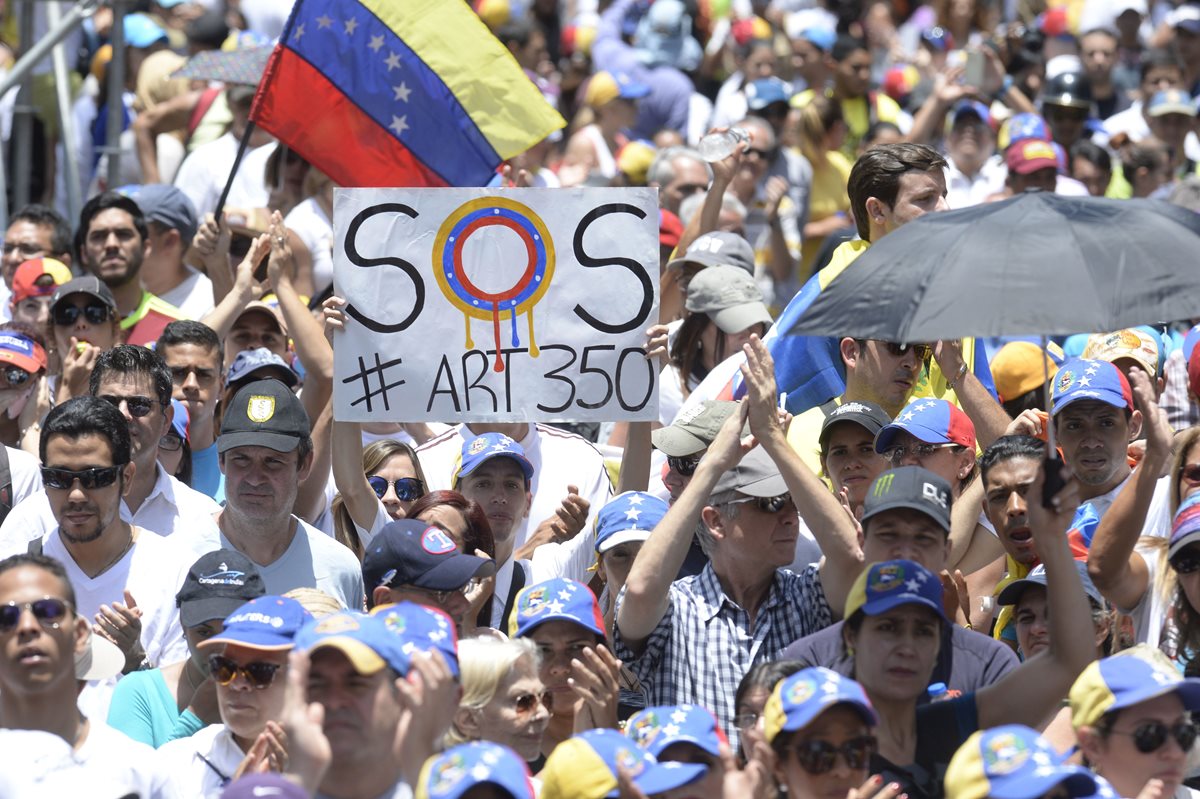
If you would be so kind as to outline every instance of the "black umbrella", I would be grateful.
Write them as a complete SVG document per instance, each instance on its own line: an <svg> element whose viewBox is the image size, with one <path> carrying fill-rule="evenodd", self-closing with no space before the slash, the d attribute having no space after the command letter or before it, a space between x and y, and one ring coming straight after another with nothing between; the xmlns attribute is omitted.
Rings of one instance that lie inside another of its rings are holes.
<svg viewBox="0 0 1200 799"><path fill-rule="evenodd" d="M875 243L822 291L787 333L848 336L903 342L920 342L971 336L1056 335L1110 331L1138 325L1200 316L1200 215L1160 201L1070 197L1034 192L1003 201L944 213L927 214Z"/></svg>

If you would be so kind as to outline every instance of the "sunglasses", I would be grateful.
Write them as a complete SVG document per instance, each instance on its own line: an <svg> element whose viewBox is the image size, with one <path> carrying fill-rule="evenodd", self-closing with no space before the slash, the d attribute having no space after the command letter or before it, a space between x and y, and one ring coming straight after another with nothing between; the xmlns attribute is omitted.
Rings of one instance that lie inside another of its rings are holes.
<svg viewBox="0 0 1200 799"><path fill-rule="evenodd" d="M733 501L727 504L742 504L753 503L758 510L764 513L771 514L780 513L791 500L791 494L783 494L773 497L750 497Z"/></svg>
<svg viewBox="0 0 1200 799"><path fill-rule="evenodd" d="M744 156L754 156L758 159L764 161L770 161L773 155L772 151L754 148L747 148L744 152Z"/></svg>
<svg viewBox="0 0 1200 799"><path fill-rule="evenodd" d="M15 629L23 612L27 610L31 611L35 618L43 628L58 629L69 613L69 604L64 600L51 597L46 597L30 602L22 603L10 602L0 607L0 633L7 633Z"/></svg>
<svg viewBox="0 0 1200 799"><path fill-rule="evenodd" d="M115 483L125 463L111 467L95 468L77 471L47 467L41 467L41 475L45 487L60 490L70 490L77 479L84 490L91 490L108 487Z"/></svg>
<svg viewBox="0 0 1200 799"><path fill-rule="evenodd" d="M941 449L957 446L953 444L933 444L921 442L908 446L898 445L890 447L883 452L883 456L891 466L899 466L904 459L910 454L919 459L928 457Z"/></svg>
<svg viewBox="0 0 1200 799"><path fill-rule="evenodd" d="M412 501L418 499L426 492L422 481L416 478L403 478L393 481L389 481L383 477L375 475L367 478L368 482L378 498L382 499L388 491L389 487L393 487L397 497L400 501Z"/></svg>
<svg viewBox="0 0 1200 799"><path fill-rule="evenodd" d="M30 379L31 373L15 366L3 367L2 373L7 384L12 387L22 386Z"/></svg>
<svg viewBox="0 0 1200 799"><path fill-rule="evenodd" d="M1200 464L1188 464L1181 467L1180 473L1181 479L1192 485L1200 484Z"/></svg>
<svg viewBox="0 0 1200 799"><path fill-rule="evenodd" d="M695 471L699 464L703 453L684 456L667 456L667 462L670 469L685 477L690 477L694 475Z"/></svg>
<svg viewBox="0 0 1200 799"><path fill-rule="evenodd" d="M548 691L544 691L539 694L529 693L524 693L517 696L513 699L513 704L519 716L525 716L534 712L539 705L545 706L548 710L551 705L551 695Z"/></svg>
<svg viewBox="0 0 1200 799"><path fill-rule="evenodd" d="M797 744L792 750L803 769L811 775L820 775L828 772L834 767L836 757L839 753L851 769L866 769L870 758L878 749L877 739L873 736L862 736L850 740L836 747L826 741L813 740Z"/></svg>
<svg viewBox="0 0 1200 799"><path fill-rule="evenodd" d="M933 353L933 349L932 345L926 344L900 344L893 342L884 342L889 353L896 357L904 357L910 350L914 353L918 360L927 365L932 357Z"/></svg>
<svg viewBox="0 0 1200 799"><path fill-rule="evenodd" d="M272 683L281 666L280 664L257 661L242 665L224 656L214 655L209 658L210 673L220 686L229 686L239 674L255 689L265 689Z"/></svg>
<svg viewBox="0 0 1200 799"><path fill-rule="evenodd" d="M1200 570L1200 547L1193 546L1189 546L1175 555L1169 562L1171 567L1179 574L1189 574Z"/></svg>
<svg viewBox="0 0 1200 799"><path fill-rule="evenodd" d="M1167 742L1168 737L1173 738L1183 751L1188 752L1195 742L1200 731L1193 721L1182 721L1170 726L1158 721L1153 721L1138 726L1131 732L1109 731L1114 734L1131 736L1138 751L1144 754L1153 752L1161 748Z"/></svg>
<svg viewBox="0 0 1200 799"><path fill-rule="evenodd" d="M94 325L100 325L108 321L111 312L109 307L103 304L91 304L81 307L73 305L64 305L60 304L53 309L53 319L55 325L64 327L74 325L82 313L88 323Z"/></svg>
<svg viewBox="0 0 1200 799"><path fill-rule="evenodd" d="M125 403L131 416L135 418L144 418L159 404L157 400L142 396L122 397L110 395L102 395L98 397L120 410L121 404Z"/></svg>

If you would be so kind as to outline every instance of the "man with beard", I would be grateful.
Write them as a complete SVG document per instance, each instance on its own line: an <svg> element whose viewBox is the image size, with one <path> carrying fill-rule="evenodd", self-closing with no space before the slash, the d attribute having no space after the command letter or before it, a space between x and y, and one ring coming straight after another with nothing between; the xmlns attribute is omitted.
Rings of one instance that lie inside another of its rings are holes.
<svg viewBox="0 0 1200 799"><path fill-rule="evenodd" d="M167 324L185 316L181 311L143 288L139 279L140 271L144 260L151 250L148 227L141 210L134 201L117 192L109 191L92 198L82 209L75 239L76 249L86 269L105 283L114 295L121 318L121 327L128 343L150 345Z"/></svg>

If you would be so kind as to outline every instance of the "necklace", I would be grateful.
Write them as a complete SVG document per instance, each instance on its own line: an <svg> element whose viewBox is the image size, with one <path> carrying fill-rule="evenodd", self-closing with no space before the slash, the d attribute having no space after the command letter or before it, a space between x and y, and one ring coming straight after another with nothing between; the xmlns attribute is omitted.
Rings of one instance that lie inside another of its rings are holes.
<svg viewBox="0 0 1200 799"><path fill-rule="evenodd" d="M103 574L120 561L131 548L135 541L135 537L131 531L129 539L123 548L99 571L93 577Z"/></svg>

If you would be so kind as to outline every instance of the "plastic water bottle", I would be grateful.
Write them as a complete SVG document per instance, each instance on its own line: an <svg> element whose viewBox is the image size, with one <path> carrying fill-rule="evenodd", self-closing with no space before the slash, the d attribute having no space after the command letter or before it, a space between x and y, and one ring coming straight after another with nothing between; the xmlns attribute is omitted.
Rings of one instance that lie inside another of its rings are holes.
<svg viewBox="0 0 1200 799"><path fill-rule="evenodd" d="M950 698L947 685L942 682L937 682L928 686L927 691L930 702L944 701Z"/></svg>
<svg viewBox="0 0 1200 799"><path fill-rule="evenodd" d="M724 131L713 132L706 135L699 141L697 149L703 158L709 163L720 161L733 154L740 144L749 140L749 134L742 128L730 128Z"/></svg>

